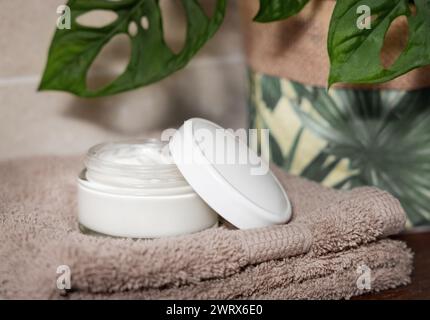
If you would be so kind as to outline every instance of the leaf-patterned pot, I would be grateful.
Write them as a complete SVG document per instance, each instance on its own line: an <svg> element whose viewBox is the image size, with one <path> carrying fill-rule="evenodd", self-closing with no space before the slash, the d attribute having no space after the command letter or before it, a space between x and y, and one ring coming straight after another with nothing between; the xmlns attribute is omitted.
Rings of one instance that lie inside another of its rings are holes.
<svg viewBox="0 0 430 320"><path fill-rule="evenodd" d="M367 185L373 185L390 192L400 200L408 215L408 226L417 226L430 224L430 90L422 89L411 91L389 90L361 90L344 88L327 90L323 88L303 85L297 82L257 73L250 72L251 89L250 106L250 128L270 128L270 149L272 161L288 171L336 188L350 188Z"/></svg>
<svg viewBox="0 0 430 320"><path fill-rule="evenodd" d="M250 128L266 128L270 130L270 146L271 160L291 173L300 175L328 186L347 189L367 185L376 186L391 193L400 200L408 215L408 227L430 226L430 92L429 69L417 70L390 83L371 87L336 87L327 91L322 81L328 74L328 61L324 44L333 1L314 1L320 10L311 15L311 9L288 21L254 26L247 22L255 11L254 1L244 1L245 38L250 69L249 73L250 93L249 98ZM264 138L259 143L262 150L267 150ZM314 50L311 54L304 50L308 47ZM300 74L301 67L306 74ZM282 32L289 33L281 37ZM302 58L299 50L303 50Z"/></svg>

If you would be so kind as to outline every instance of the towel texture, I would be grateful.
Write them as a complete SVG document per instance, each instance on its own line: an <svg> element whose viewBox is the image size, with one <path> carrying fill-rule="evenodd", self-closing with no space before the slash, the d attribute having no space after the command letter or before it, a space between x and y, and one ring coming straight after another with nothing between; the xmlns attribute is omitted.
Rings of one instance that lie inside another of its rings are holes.
<svg viewBox="0 0 430 320"><path fill-rule="evenodd" d="M374 188L360 188L350 191L339 191L323 187L315 183L274 170L287 191L293 206L293 218L290 224L252 230L234 230L225 226L186 236L153 240L136 240L91 236L80 233L77 223L76 200L76 177L82 165L79 157L59 158L51 157L8 161L0 163L0 298L59 298L65 294L56 287L58 265L69 265L72 277L72 290L65 296L71 298L346 298L368 291L359 289L356 282L360 274L356 271L362 264L370 268L372 279L370 291L377 291L408 283L412 265L412 253L402 242L381 239L401 231L405 222L405 214L398 201L387 193Z"/></svg>

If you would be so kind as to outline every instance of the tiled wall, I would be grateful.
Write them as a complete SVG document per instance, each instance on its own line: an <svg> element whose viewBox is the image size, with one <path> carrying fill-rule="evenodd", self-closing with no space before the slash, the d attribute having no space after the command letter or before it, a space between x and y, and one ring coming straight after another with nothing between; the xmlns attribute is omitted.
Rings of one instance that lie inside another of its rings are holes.
<svg viewBox="0 0 430 320"><path fill-rule="evenodd" d="M0 0L0 159L37 154L66 154L83 152L93 144L106 140L147 135L147 132L177 125L187 118L197 116L208 118L230 128L246 126L245 96L245 70L236 5L235 1L230 1L226 19L220 31L193 60L189 66L163 81L151 86L111 97L98 99L82 99L66 93L56 92L37 92L36 88L45 63L48 46L53 33L57 17L56 8L65 1L59 0ZM115 70L124 55L124 46L117 42L107 54L108 59L99 60L97 70L103 72ZM166 19L175 26L179 17L178 12L172 4L175 0L160 0L167 2L165 13ZM202 0L205 4L210 5L214 1ZM170 39L180 36L172 33Z"/></svg>

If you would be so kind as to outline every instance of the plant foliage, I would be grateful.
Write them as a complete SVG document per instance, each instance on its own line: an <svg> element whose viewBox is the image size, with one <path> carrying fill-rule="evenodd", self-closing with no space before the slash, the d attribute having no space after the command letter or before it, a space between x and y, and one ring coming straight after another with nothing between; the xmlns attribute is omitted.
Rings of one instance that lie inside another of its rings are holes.
<svg viewBox="0 0 430 320"><path fill-rule="evenodd" d="M93 97L110 95L147 85L160 80L184 67L207 41L213 36L223 21L227 0L218 0L212 17L208 17L202 9L198 0L181 0L186 15L187 27L186 41L182 50L176 54L168 47L164 39L162 24L162 14L158 0L69 0L67 4L71 10L72 22L71 29L57 30L51 44L47 64L40 85L40 90L58 90L67 91L80 96ZM328 49L331 65L328 81L329 86L337 82L358 83L379 83L391 80L416 68L430 64L430 0L343 0L336 3L328 32ZM117 34L128 34L129 23L136 23L138 30L135 36L130 35L131 47L131 55L126 70L111 83L101 89L93 91L87 88L86 79L89 68L104 46ZM393 21L400 16L406 16L409 28L409 40L407 46L391 67L385 69L381 62L380 55L386 33ZM254 20L258 22L268 22L286 19L298 13L305 7L309 0L260 0L259 10ZM109 25L99 28L83 26L76 22L76 18L90 11L100 9L113 11L118 15L117 19ZM372 20L370 29L357 28L357 7L365 5L371 9ZM140 21L145 16L149 22L149 29L142 28Z"/></svg>

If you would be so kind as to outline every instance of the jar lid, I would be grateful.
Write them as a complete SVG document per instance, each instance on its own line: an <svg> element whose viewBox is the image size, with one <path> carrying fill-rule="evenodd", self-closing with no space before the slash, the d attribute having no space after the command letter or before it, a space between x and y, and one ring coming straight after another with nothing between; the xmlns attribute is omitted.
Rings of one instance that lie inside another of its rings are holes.
<svg viewBox="0 0 430 320"><path fill-rule="evenodd" d="M285 223L291 218L291 206L287 194L266 163L237 136L230 131L204 119L194 118L185 122L169 141L169 148L174 161L181 173L199 196L215 211L233 225L241 229L247 229Z"/></svg>

